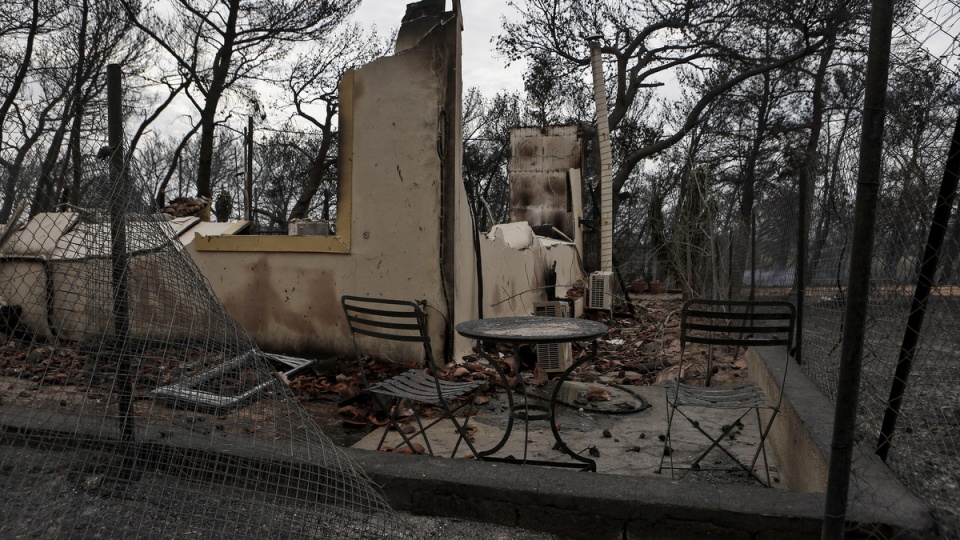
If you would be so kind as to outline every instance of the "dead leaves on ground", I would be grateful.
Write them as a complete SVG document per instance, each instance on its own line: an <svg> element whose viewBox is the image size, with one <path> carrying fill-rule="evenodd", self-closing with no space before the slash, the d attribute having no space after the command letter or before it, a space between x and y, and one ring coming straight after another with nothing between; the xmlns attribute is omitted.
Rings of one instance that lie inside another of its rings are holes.
<svg viewBox="0 0 960 540"><path fill-rule="evenodd" d="M594 387L587 390L586 395L586 399L589 401L611 401L612 399L610 392L604 388L598 387Z"/></svg>
<svg viewBox="0 0 960 540"><path fill-rule="evenodd" d="M613 378L618 385L650 385L678 379L695 379L706 372L707 350L695 345L687 349L694 361L680 374L678 366L681 298L677 295L664 295L657 298L634 301L633 311L619 306L612 317L602 321L610 327L608 333L597 341L598 353L596 360L585 365L572 375L571 380L590 383ZM526 375L527 384L540 385L548 384L558 374L539 371L534 348L487 344L484 355L469 355L459 362L450 362L440 367L437 374L442 379L461 382L474 381L482 382L479 393L473 397L473 408L489 406L493 394L504 391L504 384L515 389L520 371L534 374L532 379ZM377 427L387 424L384 411L374 413L375 405L362 390L362 381L352 359L343 359L336 374L303 374L294 378L289 385L299 399L307 401L334 401L340 403L339 412L346 426L355 427L370 426ZM714 350L714 381L722 384L726 381L737 382L745 377L746 361L736 351ZM368 361L365 366L370 383L391 377L412 367ZM586 395L586 401L601 402L612 401L611 392L602 386L590 387ZM574 343L573 350L575 361L591 353L586 344ZM435 411L429 406L419 406L418 411L425 417L436 417ZM407 421L413 416L411 410L400 416ZM490 362L494 362L505 377L505 382Z"/></svg>

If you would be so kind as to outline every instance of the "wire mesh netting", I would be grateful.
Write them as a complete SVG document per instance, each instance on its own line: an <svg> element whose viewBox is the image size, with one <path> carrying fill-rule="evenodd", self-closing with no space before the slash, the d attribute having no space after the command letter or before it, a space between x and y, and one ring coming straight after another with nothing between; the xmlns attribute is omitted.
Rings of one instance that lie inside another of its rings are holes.
<svg viewBox="0 0 960 540"><path fill-rule="evenodd" d="M960 384L960 318L960 289L955 275L942 270L924 311L925 316L909 380L902 397L897 426L891 441L893 449L886 462L908 489L929 504L943 537L956 539L959 528L956 511L960 494L957 484L960 472L957 450L960 409L955 388ZM920 205L909 210L881 211L872 268L869 302L865 317L860 398L857 414L857 439L860 450L869 455L875 454L892 390L918 278L917 273L925 240L912 235L891 233L894 223L909 216L917 224L929 221ZM853 219L852 210L837 219L829 239L808 262L808 279L803 300L802 369L832 401L836 399L846 307ZM757 272L756 295L781 297L787 290L795 298L796 289L784 287L773 278L785 269L761 265ZM854 493L866 500L884 486L868 478L859 478L855 470L851 477ZM960 237L951 233L945 251L956 251L960 245ZM775 238L777 229L762 223L763 237ZM893 189L890 198L898 198Z"/></svg>
<svg viewBox="0 0 960 540"><path fill-rule="evenodd" d="M74 537L215 538L275 537L356 538L409 536L403 519L390 509L379 489L317 428L286 385L287 376L309 365L309 361L264 353L225 312L177 236L194 218L174 219L150 212L146 189L111 189L126 182L122 175L105 175L89 189L85 205L11 219L3 231L0 259L0 330L5 336L0 352L0 537L70 538Z"/></svg>
<svg viewBox="0 0 960 540"><path fill-rule="evenodd" d="M899 4L892 45L880 191L871 267L869 303L864 318L862 370L856 421L858 450L889 467L904 486L931 509L936 538L960 538L960 289L960 212L945 169L958 110L956 83L960 78L960 5L956 2L917 1ZM802 305L800 367L829 399L836 401L849 282L867 277L851 275L863 89L862 72L833 67L825 84L823 128L813 160L793 150L804 141L758 139L753 180L745 173L746 151L738 154L741 163L725 165L721 148L691 142L679 152L677 172L643 178L654 187L636 186L651 210L634 211L624 202L626 219L620 220L624 275L667 280L667 286L701 298L749 297L787 298ZM854 467L851 494L869 502L885 485ZM731 134L707 121L700 127L702 138L761 137L759 126L743 128ZM798 264L798 240L805 220L807 224L802 285ZM803 168L809 177L809 212L803 216ZM850 522L850 531L885 538L885 531L863 531ZM935 262L935 273L921 278L924 262ZM942 246L933 251L935 233L944 234ZM936 218L937 200L949 217ZM659 193L656 189L673 181L676 186ZM897 503L882 509L895 516ZM750 202L743 196L750 182Z"/></svg>
<svg viewBox="0 0 960 540"><path fill-rule="evenodd" d="M900 378L905 385L895 431L890 435L892 449L886 462L908 489L930 505L940 536L955 539L960 532L957 512L960 472L958 454L960 411L957 390L960 380L960 289L957 264L960 251L960 224L954 207L931 294L923 309L924 316L908 379ZM864 344L857 424L858 443L864 453L874 455L897 378L897 367L902 358L910 316L940 181L931 176L913 184L898 182L896 169L887 171L876 227L869 302L865 317ZM840 357L846 310L854 216L852 174L841 184L820 183L813 207L803 302L802 369L830 399L836 400ZM797 199L774 197L759 199L754 216L755 234L740 239L753 245L742 250L746 257L742 271L735 270L729 257L736 252L737 233L731 230L716 241L712 253L717 264L705 274L721 285L715 294L766 297L797 299ZM927 161L923 170L941 172L950 141L949 131L940 129L917 159ZM869 478L859 478L856 469L851 478L855 493L866 500L884 486Z"/></svg>

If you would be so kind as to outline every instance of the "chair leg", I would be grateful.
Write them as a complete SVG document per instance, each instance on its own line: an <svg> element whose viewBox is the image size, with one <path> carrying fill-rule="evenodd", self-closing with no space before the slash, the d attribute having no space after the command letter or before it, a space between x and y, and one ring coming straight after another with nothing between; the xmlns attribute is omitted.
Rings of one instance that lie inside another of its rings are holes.
<svg viewBox="0 0 960 540"><path fill-rule="evenodd" d="M465 443L475 458L479 459L480 457L478 452L470 440L467 430L473 407L473 400L471 399L465 416L465 420L462 425L455 419L454 414L457 411L462 407L449 411L446 415L454 425L459 435L458 439L451 454L451 458L455 457L461 441Z"/></svg>
<svg viewBox="0 0 960 540"><path fill-rule="evenodd" d="M681 415L689 421L691 425L707 438L712 444L694 460L692 468L699 468L699 464L714 448L718 448L726 454L743 468L747 468L743 464L724 447L722 445L723 437L727 435L730 431L725 431L719 436L715 438L710 435L700 426L698 422L685 415L682 411L679 411ZM736 425L750 412L747 410L731 424L731 430L733 425Z"/></svg>
<svg viewBox="0 0 960 540"><path fill-rule="evenodd" d="M732 452L722 445L723 437L729 432L724 432L719 437L714 438L701 427L698 422L692 419L677 408L675 409L679 413L690 422L692 426L696 429L709 440L711 441L711 445L696 458L691 466L691 470L699 469L699 463L715 448L720 450L738 465L743 471L757 479L763 485L763 480L752 470L759 452L755 455L750 467L741 462ZM734 425L745 417L750 411L748 408L734 423Z"/></svg>
<svg viewBox="0 0 960 540"><path fill-rule="evenodd" d="M425 425L416 409L414 416L417 423L417 430L407 437L396 418L396 413L399 409L399 405L394 408L394 413L391 417L390 423L398 431L406 445L416 454L416 450L413 444L413 439L419 436L423 438L427 452L431 456L435 455L426 431L446 419L452 422L459 436L450 457L455 457L461 441L465 442L473 455L479 457L479 453L473 445L466 430L469 424L470 412L472 412L473 405L472 400L466 404L450 409L441 406L442 414ZM461 423L456 420L455 415L458 410L469 405L465 422ZM381 441L381 445L386 435L386 431Z"/></svg>
<svg viewBox="0 0 960 540"><path fill-rule="evenodd" d="M414 416L418 426L418 431L412 435L415 436L419 435L423 438L428 455L434 456L434 454L427 435L425 430L434 424L433 423L429 424L425 429L421 420L419 412L414 407ZM415 449L411 447L411 449L415 451Z"/></svg>
<svg viewBox="0 0 960 540"><path fill-rule="evenodd" d="M391 401L391 407L389 415L389 425L395 429L401 437L405 445L409 448L412 453L418 453L412 439L418 435L422 436L425 442L426 449L432 456L432 451L427 437L423 430L419 415L414 408L414 415L420 429L408 437L397 419L402 403L402 399L396 398ZM388 427L384 432L378 445L378 451L382 446L389 429Z"/></svg>
<svg viewBox="0 0 960 540"><path fill-rule="evenodd" d="M413 446L412 437L408 438L404 432L397 418L402 406L402 398L391 398L387 404L382 401L378 394L371 393L372 399L380 409L385 412L387 419L387 424L384 428L382 435L377 445L377 451L381 450L391 427L396 430L403 440L404 444L409 448L411 452L416 453L416 448ZM420 432L412 434L414 438ZM425 436L424 437L425 441L429 444ZM419 417L417 419L419 423Z"/></svg>
<svg viewBox="0 0 960 540"><path fill-rule="evenodd" d="M663 450L661 454L660 462L656 473L661 474L662 472L664 459L667 457L668 450L666 449L670 448L669 454L670 460L671 478L674 478L673 453L671 442L672 424L675 408L670 405L668 396L665 396L665 400L668 414L668 422L664 442Z"/></svg>
<svg viewBox="0 0 960 540"><path fill-rule="evenodd" d="M756 409L755 408L759 435L760 433L760 439L758 453L755 453L753 460L751 463L751 469L753 469L758 458L758 454L762 452L765 474L767 480L766 484L769 488L772 484L769 472L769 467L765 447L765 434L763 430L762 422L760 414L760 408Z"/></svg>
<svg viewBox="0 0 960 540"><path fill-rule="evenodd" d="M756 409L757 415L758 429L760 433L760 447L754 456L751 468L751 470L758 459L761 452L762 452L767 481L767 487L771 487L772 483L769 472L769 467L765 447L765 442L771 428L772 428L773 422L779 412L778 409L771 409L771 418L767 423L766 427L763 427L760 413L760 409Z"/></svg>
<svg viewBox="0 0 960 540"><path fill-rule="evenodd" d="M431 443L427 434L427 430L444 420L449 419L453 424L459 436L454 446L451 457L455 457L462 440L478 459L482 457L470 440L467 429L473 408L473 403L472 399L452 409L445 406L439 407L442 412L440 416L425 424L416 408L417 404L413 403L414 417L417 424L417 430L410 434L405 433L401 424L398 419L403 400L402 398L393 398L387 408L388 426L384 431L377 446L378 450L382 448L390 427L396 430L402 439L404 444L414 453L418 453L414 443L414 438L422 437L426 451L431 457L435 455ZM468 407L465 420L462 424L455 418L455 414L464 407ZM377 400L378 404L383 407L382 401Z"/></svg>
<svg viewBox="0 0 960 540"><path fill-rule="evenodd" d="M408 436L404 431L398 419L402 403L402 398L394 398L391 402L390 412L388 418L389 426L392 426L402 438L404 444L409 448L412 453L416 454L417 450L414 444L414 439L418 436L423 438L426 452L430 455L434 455L426 430L438 421L435 421L424 427L419 414L416 409L416 404L412 404L415 419L419 428ZM389 428L386 428L378 444L378 450L383 447Z"/></svg>
<svg viewBox="0 0 960 540"><path fill-rule="evenodd" d="M384 442L391 426L400 431L396 421L396 416L395 412L399 407L398 399L393 399L386 410L387 424L384 428L382 436L377 445L377 451L380 451L383 447ZM382 404L377 400L376 400L378 404Z"/></svg>
<svg viewBox="0 0 960 540"><path fill-rule="evenodd" d="M450 458L455 458L460 444L464 440L464 433L466 432L467 426L469 422L469 418L468 416L462 427L463 428L461 431L461 427L451 415L451 421L454 425L459 435L457 440L451 453Z"/></svg>

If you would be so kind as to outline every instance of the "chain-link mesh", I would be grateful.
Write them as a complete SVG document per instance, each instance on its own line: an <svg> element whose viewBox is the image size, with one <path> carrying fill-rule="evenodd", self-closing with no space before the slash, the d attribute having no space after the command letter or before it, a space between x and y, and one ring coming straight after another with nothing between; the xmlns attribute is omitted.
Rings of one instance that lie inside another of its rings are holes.
<svg viewBox="0 0 960 540"><path fill-rule="evenodd" d="M960 500L958 446L960 439L960 405L956 391L960 378L960 299L955 259L960 251L960 225L955 206L931 296L925 308L923 324L897 422L887 463L908 489L931 506L940 537L958 537L957 505ZM876 230L869 301L865 322L860 395L857 417L857 441L864 454L875 454L901 354L924 248L931 225L931 216L950 140L950 130L939 129L922 151L927 175L921 187L898 184L894 167L886 167ZM840 187L818 182L808 246L801 343L801 368L832 401L836 399L851 253L855 169L851 169ZM732 272L739 295L797 299L796 277L798 208L795 198L761 198L755 210L755 235L742 237L756 247L742 250L746 257L742 272ZM855 469L850 480L858 497L868 500L884 485L859 477ZM842 201L830 200L827 191L838 189L846 194ZM718 256L718 267L731 261ZM736 231L728 234L736 242Z"/></svg>
<svg viewBox="0 0 960 540"><path fill-rule="evenodd" d="M894 32L884 140L884 160L865 328L857 424L857 443L864 454L875 455L885 436L890 448L885 463L908 489L931 508L938 538L960 538L960 392L960 218L955 198L949 221L937 225L933 219L958 109L960 3L918 1L901 6L899 21ZM625 201L618 226L627 234L618 237L623 275L667 279L667 286L701 298L749 297L786 298L802 304L801 368L831 400L836 400L853 235L860 125L859 106L842 105L843 94L862 96L862 83L841 72L827 84L827 103L835 100L838 106L826 110L816 163L804 164L788 151L779 154L769 176L757 177L752 211L743 216L742 177L730 183L721 170L698 171L695 167L705 156L673 156L686 163L674 183L674 191L657 193L658 186L671 184L655 177L634 186L642 201ZM930 232L945 227L945 237L929 298L922 307L922 323L912 309ZM802 212L799 168L809 165L812 179L803 298L798 298L798 240ZM873 494L888 488L854 467L851 493L872 505ZM915 349L909 346L910 325L920 333ZM903 370L907 350L913 350L911 370ZM859 533L884 537L884 531L855 531ZM889 514L897 513L896 503L886 503ZM651 208L645 215L630 206ZM896 399L901 401L899 411L889 405ZM709 119L702 129L709 135Z"/></svg>
<svg viewBox="0 0 960 540"><path fill-rule="evenodd" d="M319 430L288 388L286 374L305 367L308 361L263 353L225 312L176 234L195 218L173 219L151 212L147 189L116 189L106 170L88 171L90 183L81 204L11 220L4 229L0 263L0 328L5 336L0 355L0 537L85 538L141 537L146 538L355 538L408 536L403 519L390 509L378 488Z"/></svg>

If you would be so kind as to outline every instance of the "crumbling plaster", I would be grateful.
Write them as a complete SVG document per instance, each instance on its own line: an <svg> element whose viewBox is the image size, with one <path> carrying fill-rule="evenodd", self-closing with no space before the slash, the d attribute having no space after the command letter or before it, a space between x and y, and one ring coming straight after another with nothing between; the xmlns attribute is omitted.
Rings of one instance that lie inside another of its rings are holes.
<svg viewBox="0 0 960 540"><path fill-rule="evenodd" d="M294 354L350 354L353 345L338 301L344 294L424 301L435 350L468 353L471 344L452 333L453 322L477 317L476 269L471 223L461 176L460 121L460 19L457 11L440 16L420 40L393 56L381 58L348 73L341 86L340 139L340 200L349 204L349 214L339 209L338 219L349 216L349 227L339 222L338 233L348 249L340 253L274 252L241 249L212 249L202 241L190 251L224 305L263 348ZM283 242L261 236L261 243ZM393 356L397 351L378 351Z"/></svg>
<svg viewBox="0 0 960 540"><path fill-rule="evenodd" d="M469 352L474 344L451 331L455 323L478 317L531 314L534 302L546 299L545 277L553 262L557 263L559 297L564 295L567 287L582 278L576 245L537 236L526 222L499 225L479 238L483 279L482 311L472 220L461 176L462 161L460 53L462 24L455 1L455 11L434 16L433 25L418 21L417 28L431 28L418 41L405 32L403 50L347 73L341 86L340 141L340 183L337 237L240 236L245 223L199 223L193 218L170 223L229 313L267 350L302 356L352 353L352 343L338 300L345 294L423 301L435 349L457 358ZM109 284L108 276L106 246L85 246L83 228L104 226L78 223L76 214L39 215L5 244L2 295L13 304L27 306L23 321L48 338L59 312L82 310L89 314L81 326L52 329L65 339L109 325ZM130 246L133 313L157 312L132 328L138 335L203 331L186 313L162 305L168 292L155 262L136 253L152 246ZM84 286L102 289L103 306L82 305L66 279L78 272L91 277ZM383 355L414 360L417 352L385 349ZM46 288L55 287L50 313L42 309ZM579 170L573 169L568 174L579 192Z"/></svg>
<svg viewBox="0 0 960 540"><path fill-rule="evenodd" d="M485 317L528 315L534 313L534 303L546 300L546 276L553 263L557 262L557 296L563 298L572 285L583 278L578 253L575 244L537 236L526 221L493 226L490 232L481 237L481 256L484 272L484 313Z"/></svg>

